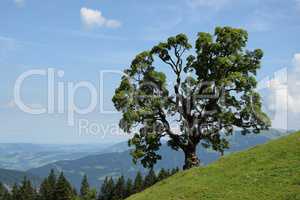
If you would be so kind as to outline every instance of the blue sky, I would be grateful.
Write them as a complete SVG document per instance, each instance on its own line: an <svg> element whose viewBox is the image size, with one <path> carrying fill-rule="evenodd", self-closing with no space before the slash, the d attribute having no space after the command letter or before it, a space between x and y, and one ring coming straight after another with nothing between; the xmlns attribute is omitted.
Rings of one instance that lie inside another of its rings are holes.
<svg viewBox="0 0 300 200"><path fill-rule="evenodd" d="M216 26L230 26L244 28L249 32L248 49L261 48L265 53L262 67L257 78L262 79L285 67L292 69L298 66L297 56L300 51L300 0L265 0L246 0L242 1L234 0L163 0L144 1L140 0L53 0L49 1L25 0L0 0L0 67L1 71L0 80L0 142L64 143L82 143L124 140L122 136L113 136L101 137L97 135L79 136L77 128L68 126L66 114L53 114L31 115L24 113L12 103L14 84L19 75L28 70L53 68L64 71L64 76L61 81L78 81L87 80L97 86L99 79L99 70L121 70L125 68L136 54L173 35L180 33L186 33L193 43L198 32L212 32ZM25 101L33 106L45 106L47 84L43 77L37 77L25 83L22 91L22 95ZM110 100L114 89L118 83L119 77L115 75L106 75L103 101L106 109L113 109ZM119 115L94 112L80 117L99 124L114 124L118 122ZM78 104L84 106L87 102L86 94L83 90L75 99ZM297 88L292 88L291 98L298 97ZM289 124L289 128L299 128L296 121ZM292 119L298 119L299 112L294 111ZM268 96L265 100L268 103ZM294 102L295 106L300 106Z"/></svg>

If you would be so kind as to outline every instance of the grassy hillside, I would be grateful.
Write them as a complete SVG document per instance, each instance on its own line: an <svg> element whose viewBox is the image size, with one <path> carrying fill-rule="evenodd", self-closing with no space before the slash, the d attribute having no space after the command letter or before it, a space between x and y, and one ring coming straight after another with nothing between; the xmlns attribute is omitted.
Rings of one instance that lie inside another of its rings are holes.
<svg viewBox="0 0 300 200"><path fill-rule="evenodd" d="M206 167L197 168L187 171L179 173L168 179L157 184L143 192L129 198L129 200L151 200L155 199L174 200L219 200L223 199L230 200L251 200L255 199L264 200L300 200L300 132L288 136L253 148L246 151L229 155Z"/></svg>

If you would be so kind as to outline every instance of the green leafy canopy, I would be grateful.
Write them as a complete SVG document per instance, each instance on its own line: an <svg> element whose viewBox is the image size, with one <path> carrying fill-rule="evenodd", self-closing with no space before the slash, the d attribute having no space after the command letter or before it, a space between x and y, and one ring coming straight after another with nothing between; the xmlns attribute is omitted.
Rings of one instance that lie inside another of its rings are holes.
<svg viewBox="0 0 300 200"><path fill-rule="evenodd" d="M145 167L152 167L161 157L157 153L161 145L161 139L165 138L174 150L182 149L190 159L189 153L194 153L198 143L222 153L229 145L224 135L232 135L234 128L241 128L245 134L251 131L258 133L263 129L267 129L270 125L270 120L262 110L261 97L255 89L257 84L256 74L261 65L263 54L262 50L258 49L251 51L245 49L248 38L248 34L245 30L228 27L216 27L214 35L207 33L199 33L196 40L194 49L185 34L180 34L154 46L151 50L138 54L132 62L130 67L124 71L125 75L122 77L120 85L116 90L113 99L116 109L122 113L122 117L120 121L120 126L125 132L135 134L128 144L136 146L132 153L135 162L139 159ZM171 88L167 83L167 75L161 71L162 67L166 67L171 70L172 75L168 73L168 80L175 80ZM178 132L170 127L175 123L179 128ZM164 66L156 63L161 62Z"/></svg>

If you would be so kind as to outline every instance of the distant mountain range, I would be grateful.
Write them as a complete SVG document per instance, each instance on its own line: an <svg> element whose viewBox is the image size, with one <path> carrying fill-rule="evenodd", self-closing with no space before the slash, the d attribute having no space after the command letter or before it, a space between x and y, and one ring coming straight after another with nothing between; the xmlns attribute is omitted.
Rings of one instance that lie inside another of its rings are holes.
<svg viewBox="0 0 300 200"><path fill-rule="evenodd" d="M17 170L27 170L33 168L40 167L47 164L62 160L72 160L81 158L90 155L94 154L98 154L106 152L113 152L116 148L109 149L110 144L90 144L68 145L30 144L23 143L0 143L0 168L10 169Z"/></svg>
<svg viewBox="0 0 300 200"><path fill-rule="evenodd" d="M98 188L106 176L117 177L123 175L126 177L133 177L139 169L144 173L147 171L140 165L134 165L133 163L126 143L120 143L112 148L116 152L110 153L104 153L97 155L92 155L73 160L67 160L59 161L40 167L28 170L27 172L36 176L41 177L46 177L52 168L58 172L63 171L67 178L71 181L74 186L79 187L82 178L85 173L88 177L91 185ZM270 130L258 135L254 134L243 136L238 132L229 138L232 147L225 153L229 153L246 149L259 144L262 144L272 139L288 134L288 133L275 130ZM160 154L162 155L162 159L156 166L156 170L163 168L169 169L182 166L184 158L181 151L176 152L170 149L166 144L161 147ZM202 164L207 164L216 160L221 156L212 150L206 149L199 146L198 150L198 154L201 160Z"/></svg>

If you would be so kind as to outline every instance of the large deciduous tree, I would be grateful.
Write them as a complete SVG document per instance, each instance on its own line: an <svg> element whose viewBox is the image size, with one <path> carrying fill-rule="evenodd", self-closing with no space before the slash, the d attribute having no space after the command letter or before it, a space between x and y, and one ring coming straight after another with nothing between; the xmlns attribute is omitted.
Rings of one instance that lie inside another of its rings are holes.
<svg viewBox="0 0 300 200"><path fill-rule="evenodd" d="M257 133L270 126L270 120L262 110L260 94L255 90L257 84L256 74L261 65L263 54L262 50L258 49L251 51L245 49L248 38L248 34L245 30L228 27L216 27L214 35L204 32L199 33L195 43L194 52L186 35L180 34L154 46L151 50L138 54L129 68L125 70L120 85L116 90L113 99L116 109L122 113L122 118L119 125L125 132L135 134L128 144L135 146L132 155L135 161L140 160L145 167L152 167L162 157L157 154L163 138L168 141L168 145L175 150L181 149L185 155L184 170L199 165L200 162L195 151L199 144L222 153L229 146L226 136L232 134L235 128L241 129L243 133L253 132ZM167 84L167 79L174 84ZM179 128L173 128L174 124Z"/></svg>

